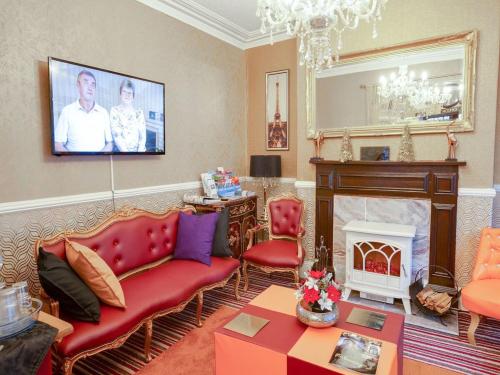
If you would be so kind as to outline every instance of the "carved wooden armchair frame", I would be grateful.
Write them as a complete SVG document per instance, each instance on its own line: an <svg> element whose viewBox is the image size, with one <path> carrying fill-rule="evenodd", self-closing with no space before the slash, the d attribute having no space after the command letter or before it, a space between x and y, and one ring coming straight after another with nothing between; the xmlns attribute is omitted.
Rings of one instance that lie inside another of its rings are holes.
<svg viewBox="0 0 500 375"><path fill-rule="evenodd" d="M302 240L305 234L304 223L304 202L293 194L291 193L283 193L283 194L270 198L269 198L265 204L265 208L268 219L267 223L264 225L259 224L253 228L248 229L246 235L249 240L249 242L245 251L250 249L254 244L256 234L263 230L267 230L269 235L269 240L284 239L295 241L297 241L297 256L303 260L304 259L303 252ZM297 236L279 235L273 234L271 213L269 212L269 208L272 203L280 200L291 200L299 204L301 208L300 227ZM279 272L289 272L293 274L295 283L299 284L299 269L301 265L293 268L287 267L275 267L262 265L243 259L242 270L244 281L244 291L248 291L248 267L251 266L259 269L266 273Z"/></svg>

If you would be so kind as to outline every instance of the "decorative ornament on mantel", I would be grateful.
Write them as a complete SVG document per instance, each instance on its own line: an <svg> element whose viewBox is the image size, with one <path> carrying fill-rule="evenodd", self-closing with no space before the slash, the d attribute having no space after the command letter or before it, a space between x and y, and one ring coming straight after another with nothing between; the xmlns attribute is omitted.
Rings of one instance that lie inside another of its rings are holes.
<svg viewBox="0 0 500 375"><path fill-rule="evenodd" d="M415 161L415 158L413 144L409 127L410 126L406 125L403 130L403 132L399 149L398 160L405 162L411 162Z"/></svg>
<svg viewBox="0 0 500 375"><path fill-rule="evenodd" d="M343 136L342 141L340 156L340 160L342 163L353 160L352 146L351 141L350 134L349 130L345 127Z"/></svg>
<svg viewBox="0 0 500 375"><path fill-rule="evenodd" d="M261 33L270 32L270 43L273 44L273 34L285 30L288 35L297 37L300 41L299 52L300 58L299 63L317 71L333 67L334 59L338 63L340 50L342 49L342 33L346 30L353 30L357 28L360 20L373 23L372 38L377 38L376 22L381 20L381 11L387 0L259 0L256 14L261 20Z"/></svg>
<svg viewBox="0 0 500 375"><path fill-rule="evenodd" d="M456 150L458 143L458 141L454 133L450 131L450 126L456 121L454 121L448 125L447 130L448 150L448 157L444 160L449 161L457 161L456 154Z"/></svg>
<svg viewBox="0 0 500 375"><path fill-rule="evenodd" d="M324 160L321 156L321 147L324 142L324 133L321 131L317 131L314 136L313 141L315 149L315 156L310 160L317 161Z"/></svg>

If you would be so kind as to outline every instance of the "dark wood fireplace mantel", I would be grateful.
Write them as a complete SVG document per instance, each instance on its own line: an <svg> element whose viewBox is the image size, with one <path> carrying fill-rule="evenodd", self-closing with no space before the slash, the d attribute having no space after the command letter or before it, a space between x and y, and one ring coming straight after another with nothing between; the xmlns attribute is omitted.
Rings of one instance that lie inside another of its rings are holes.
<svg viewBox="0 0 500 375"><path fill-rule="evenodd" d="M323 236L329 249L333 248L334 195L378 196L419 199L429 199L431 203L430 253L429 262L445 268L454 273L455 269L455 248L459 166L465 166L467 162L429 161L401 162L387 161L355 161L343 163L336 161L311 159L310 162L316 165L316 225L315 243L319 247L319 238ZM436 269L431 273L431 282L437 284L451 286L451 280L447 274ZM333 253L330 249L329 255L329 264L333 264Z"/></svg>

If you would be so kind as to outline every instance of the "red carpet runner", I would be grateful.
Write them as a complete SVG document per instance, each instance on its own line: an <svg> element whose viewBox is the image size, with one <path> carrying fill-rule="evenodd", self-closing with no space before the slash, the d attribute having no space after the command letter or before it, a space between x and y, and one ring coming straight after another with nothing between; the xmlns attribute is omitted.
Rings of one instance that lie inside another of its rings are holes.
<svg viewBox="0 0 500 375"><path fill-rule="evenodd" d="M500 322L489 319L481 323L476 333L478 347L472 347L467 342L466 332L470 316L466 313L459 313L459 319L460 337L451 336L411 325L405 325L404 355L409 358L468 374L487 375L500 374ZM129 337L127 342L120 348L106 351L92 357L78 361L74 368L74 374L133 374L144 366L143 355L144 336L142 330ZM285 286L292 286L292 279L287 275L274 274L270 279L268 275L252 269L249 291L245 293L241 292L241 301L236 301L234 297L234 280L231 280L225 288L213 290L204 294L203 317L207 318L222 305L239 308L252 299L272 283ZM195 328L195 302L191 302L183 312L154 320L154 332L152 346L152 355L156 357Z"/></svg>

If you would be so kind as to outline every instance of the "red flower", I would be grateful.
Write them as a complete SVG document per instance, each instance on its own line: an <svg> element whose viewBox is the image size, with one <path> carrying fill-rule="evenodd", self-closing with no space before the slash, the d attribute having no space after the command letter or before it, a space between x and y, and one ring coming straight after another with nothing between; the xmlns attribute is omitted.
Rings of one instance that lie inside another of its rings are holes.
<svg viewBox="0 0 500 375"><path fill-rule="evenodd" d="M309 273L310 277L317 279L321 279L325 275L325 271L315 271L311 270Z"/></svg>
<svg viewBox="0 0 500 375"><path fill-rule="evenodd" d="M317 301L319 298L319 291L314 289L310 289L306 288L305 290L303 299L307 302L309 303L313 303Z"/></svg>
<svg viewBox="0 0 500 375"><path fill-rule="evenodd" d="M341 296L341 292L338 290L332 285L331 285L327 288L328 298L330 299L335 303L339 301Z"/></svg>

